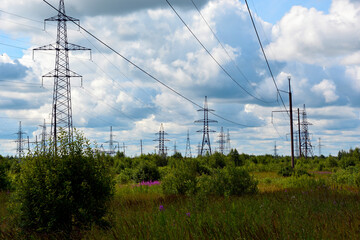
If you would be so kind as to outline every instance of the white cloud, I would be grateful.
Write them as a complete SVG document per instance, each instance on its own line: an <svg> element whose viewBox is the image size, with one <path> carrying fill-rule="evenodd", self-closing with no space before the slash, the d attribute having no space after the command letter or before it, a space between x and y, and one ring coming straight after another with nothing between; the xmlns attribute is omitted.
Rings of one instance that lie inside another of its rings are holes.
<svg viewBox="0 0 360 240"><path fill-rule="evenodd" d="M351 86L353 86L353 90L354 89L358 92L360 92L360 65L358 66L351 66L347 67L346 71L346 75L348 76L350 80Z"/></svg>
<svg viewBox="0 0 360 240"><path fill-rule="evenodd" d="M311 90L316 93L319 94L323 95L324 98L326 103L330 103L335 101L340 97L336 95L336 86L333 81L325 79L318 84L314 86L313 86Z"/></svg>
<svg viewBox="0 0 360 240"><path fill-rule="evenodd" d="M358 40L360 36L360 5L353 3L349 0L333 0L329 14L317 10L313 8L309 9L299 6L294 6L277 24L273 26L273 42L266 47L266 51L276 52L276 56L269 55L269 59L275 59L283 61L299 61L311 64L317 64L322 66L333 65L337 63L338 59L351 54L360 48L360 43Z"/></svg>
<svg viewBox="0 0 360 240"><path fill-rule="evenodd" d="M272 151L274 141L279 137L277 131L284 136L289 130L286 114L281 114L275 123L277 130L271 126L271 111L282 109L275 103L265 107L249 97L225 75L191 35L164 1L151 0L103 1L88 0L70 1L66 0L67 14L81 19L82 25L122 54L168 85L201 105L206 94L209 98L209 105L220 115L234 121L251 125L264 126L253 128L239 128L211 115L211 119L219 120L218 124L211 125L211 129L219 131L220 126L231 129L233 147L238 147L246 153L267 153ZM109 126L113 126L117 140L129 145L129 154L139 153L139 139L143 139L146 151L153 151L155 133L163 122L170 139L176 138L179 146L184 145L186 130L190 129L193 145L202 137L195 131L202 128L192 122L202 118L196 107L182 99L141 72L82 32L74 31L75 27L69 25L69 42L93 48L93 62L87 61L88 53L70 54L70 66L72 70L84 76L84 89L76 88L81 84L76 78L71 81L74 124L84 130L88 137L102 143L109 138ZM291 74L294 93L294 102L301 104L306 101L318 104L320 109L325 103L332 104L346 91L353 93L354 89L339 84L345 74L329 65L329 76L314 77L312 73L322 73L326 70L302 62L324 65L340 60L346 70L347 79L359 85L358 53L350 49L356 45L358 26L351 23L359 17L348 1L335 0L329 15L313 9L295 7L273 28L274 38L271 47L272 52L277 52L276 59L285 60L301 60L295 64L270 62L271 66L276 66L274 73L279 88L286 91L288 87L287 76ZM237 62L251 83L247 83L241 74L237 71L200 16L191 5L190 1L172 1L181 15L201 41L236 80L253 94L265 100L275 100L276 92L263 60L244 4L236 0L195 1L202 7L201 12L223 43L229 53ZM42 19L55 14L41 0L21 1L3 0L1 8L26 17L33 17L40 22L30 21L1 13L1 17L18 23L0 25L6 35L29 38L29 45L41 46L55 41L56 27L50 24L46 33L42 31ZM37 126L51 111L52 89L52 79L47 79L45 83L48 91L30 90L18 87L0 89L2 98L0 104L7 106L6 115L12 117L39 117L39 121L24 121L24 127ZM41 76L54 68L54 53L36 53L34 63L31 59L31 48L18 63L28 68L24 77L19 77L15 80L33 84L41 82ZM30 109L12 110L19 99L26 103L38 103ZM263 21L259 16L255 16L266 32L270 32L271 25ZM278 147L284 149L284 154L288 154L288 142L278 140ZM4 63L15 64L14 60L5 55L0 58ZM319 130L325 133L326 125L319 125ZM306 102L309 112L315 107ZM215 142L217 133L212 136L211 142ZM331 79L317 83L317 79ZM288 98L283 94L285 105ZM331 126L338 127L336 120ZM33 25L37 28L27 27L23 25ZM353 33L349 38L349 27ZM338 74L332 78L331 72ZM127 2L126 8L120 8ZM337 6L341 2L346 5ZM326 115L318 118L330 117Z"/></svg>

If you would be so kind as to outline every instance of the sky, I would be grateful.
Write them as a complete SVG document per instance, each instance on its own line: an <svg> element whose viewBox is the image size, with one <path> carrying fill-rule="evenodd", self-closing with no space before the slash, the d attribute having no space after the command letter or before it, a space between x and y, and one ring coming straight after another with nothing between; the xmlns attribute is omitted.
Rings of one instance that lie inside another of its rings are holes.
<svg viewBox="0 0 360 240"><path fill-rule="evenodd" d="M219 133L222 126L225 133L229 132L231 147L248 154L273 154L275 141L279 155L290 155L289 118L287 114L279 112L285 110L282 99L288 110L288 77L291 76L293 108L302 110L305 103L312 146L315 155L319 155L319 139L321 139L321 153L325 155L337 155L338 151L359 147L360 127L360 24L360 0L249 0L248 3L277 86L281 93L280 99L262 53L244 1L234 0L192 0L200 11L200 15L191 0L168 0L200 42L188 30L165 0L140 0L102 1L88 0L64 1L67 15L80 19L83 27L140 67L177 92L201 106L206 95L209 106L217 116L210 114L209 118L218 121L209 127L217 132L210 134L212 150L218 148ZM83 86L78 78L71 79L73 120L74 127L83 132L88 139L107 149L111 125L115 140L126 147L126 156L140 155L140 140L143 140L143 153L153 153L156 145L156 135L162 122L167 135L169 154L173 153L174 144L184 156L186 145L186 134L189 129L192 155L197 154L197 146L202 140L201 125L193 123L203 117L198 107L152 79L73 24L68 22L68 42L93 49L91 60L88 52L70 52L70 69L83 76ZM33 56L32 49L56 42L56 23L48 22L45 29L43 20L57 14L51 7L41 0L14 1L10 0L1 0L0 13L0 155L15 155L17 134L20 120L25 139L28 135L31 143L40 138L41 128L45 118L49 132L51 118L53 79L44 78L42 87L42 76L54 68L56 53L36 51ZM58 0L49 0L50 5L58 6Z"/></svg>

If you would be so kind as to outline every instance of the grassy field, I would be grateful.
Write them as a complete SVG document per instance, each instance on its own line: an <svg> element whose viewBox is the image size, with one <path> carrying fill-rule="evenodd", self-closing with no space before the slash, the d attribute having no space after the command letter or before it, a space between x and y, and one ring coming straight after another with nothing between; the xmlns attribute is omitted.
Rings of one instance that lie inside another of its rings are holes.
<svg viewBox="0 0 360 240"><path fill-rule="evenodd" d="M334 185L326 181L329 174L315 173L315 179L306 179L298 180L283 178L272 172L252 173L259 182L259 193L238 197L169 196L162 195L160 185L148 186L126 185L117 185L115 196L110 205L110 212L107 218L109 225L106 229L95 226L88 230L74 231L71 236L65 236L60 233L48 235L42 235L34 233L23 233L11 223L11 217L5 208L10 196L7 192L0 193L0 239L61 239L65 238L84 239L360 239L360 197L358 189L347 186Z"/></svg>

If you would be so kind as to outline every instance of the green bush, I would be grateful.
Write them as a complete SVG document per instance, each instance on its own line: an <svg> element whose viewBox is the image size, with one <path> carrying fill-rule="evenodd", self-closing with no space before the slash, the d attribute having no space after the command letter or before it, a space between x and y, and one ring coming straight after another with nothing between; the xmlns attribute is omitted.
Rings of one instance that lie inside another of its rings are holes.
<svg viewBox="0 0 360 240"><path fill-rule="evenodd" d="M151 162L144 160L140 162L140 163L134 171L134 180L137 182L148 181L152 181L159 180L160 178L160 173L157 166L152 162Z"/></svg>
<svg viewBox="0 0 360 240"><path fill-rule="evenodd" d="M344 184L351 185L360 186L360 174L358 168L354 167L349 167L346 169L341 169L331 175L331 179L335 182L339 184Z"/></svg>
<svg viewBox="0 0 360 240"><path fill-rule="evenodd" d="M257 186L258 182L251 177L248 172L243 169L239 167L225 167L227 168L214 170L214 173L210 176L200 176L198 183L198 189L201 194L209 195L228 196L239 196L244 194L253 193L257 192Z"/></svg>
<svg viewBox="0 0 360 240"><path fill-rule="evenodd" d="M313 177L307 175L303 175L299 177L293 176L290 177L285 180L284 185L287 188L311 188L322 187L326 186L326 183L324 179L316 179Z"/></svg>
<svg viewBox="0 0 360 240"><path fill-rule="evenodd" d="M74 228L90 226L93 223L104 223L103 218L107 211L107 204L112 195L114 187L113 177L104 158L99 155L94 153L90 147L90 143L77 131L74 132L74 141L70 143L67 135L63 131L59 133L58 146L58 152L54 155L53 146L49 148L49 151L41 152L37 152L24 158L21 164L21 168L12 201L12 208L21 227L25 229L42 232L59 231L70 231Z"/></svg>
<svg viewBox="0 0 360 240"><path fill-rule="evenodd" d="M290 166L285 166L287 167L282 167L278 173L281 176L285 177L289 177L294 173L294 169Z"/></svg>
<svg viewBox="0 0 360 240"><path fill-rule="evenodd" d="M9 189L10 185L10 183L6 173L5 169L1 164L0 166L0 192L1 190L5 190Z"/></svg>
<svg viewBox="0 0 360 240"><path fill-rule="evenodd" d="M187 195L196 193L197 189L197 184L196 175L197 177L196 165L190 160L184 160L175 167L170 169L168 174L163 178L161 183L162 189L165 194L182 194L180 195L189 194Z"/></svg>
<svg viewBox="0 0 360 240"><path fill-rule="evenodd" d="M116 178L116 182L122 184L126 184L132 181L133 181L133 177L134 173L132 169L128 168L126 168L120 172L117 176Z"/></svg>

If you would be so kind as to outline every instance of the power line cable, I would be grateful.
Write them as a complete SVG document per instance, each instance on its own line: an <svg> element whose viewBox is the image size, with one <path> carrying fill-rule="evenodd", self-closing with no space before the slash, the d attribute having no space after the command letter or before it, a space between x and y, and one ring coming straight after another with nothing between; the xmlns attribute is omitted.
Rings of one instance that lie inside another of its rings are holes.
<svg viewBox="0 0 360 240"><path fill-rule="evenodd" d="M107 106L120 113L127 118L129 118L131 120L135 122L136 120L133 118L129 116L120 110L115 107L110 105L111 104L105 103ZM98 97L94 94L93 94L88 90L86 88L82 88L87 94L99 100L101 99Z"/></svg>
<svg viewBox="0 0 360 240"><path fill-rule="evenodd" d="M19 49L23 50L27 50L29 49L25 48L13 45L0 42L0 46L1 45L5 46Z"/></svg>
<svg viewBox="0 0 360 240"><path fill-rule="evenodd" d="M140 103L144 105L144 106L148 106L147 104L142 101L142 100L135 96L130 96L122 86L112 77L94 61L91 62L96 65L98 69L99 69L108 77L112 80L113 87L115 82L118 87L118 88L122 90L124 93L130 97L132 97ZM82 34L85 38L100 54L116 69L128 80L132 83L128 77L111 61L102 53L100 51L84 34ZM151 95L143 89L139 87L134 84L137 87L142 90L143 90L146 94ZM106 79L107 80L110 82L110 80Z"/></svg>
<svg viewBox="0 0 360 240"><path fill-rule="evenodd" d="M174 12L185 26L193 36L208 54L222 70L227 76L247 94L255 99L264 103L270 103L272 102L265 101L257 97L252 94L236 81L229 73L215 58L211 53L199 39L186 23L175 9L168 0L165 0Z"/></svg>
<svg viewBox="0 0 360 240"><path fill-rule="evenodd" d="M249 85L255 92L259 96L258 92L256 90L252 85L252 84L242 71L236 62L230 55L228 51L227 51L225 47L222 43L217 35L203 15L198 7L193 0L191 0L192 3L198 12L199 14L210 30L215 38L218 42L226 54L232 62L236 68L243 77L248 83Z"/></svg>
<svg viewBox="0 0 360 240"><path fill-rule="evenodd" d="M203 107L187 97L183 95L174 89L164 83L136 64L121 54L113 48L97 37L89 31L63 13L59 11L58 10L58 9L45 0L43 0L43 1L56 11L61 14L65 17L70 21L71 21L82 30L88 34L102 44L119 56L125 60L127 62L154 80L174 93L196 106L202 109L203 109ZM237 123L233 121L227 119L214 114L215 116L219 117L224 120L231 123L245 127L253 127L255 126L250 126L243 124Z"/></svg>
<svg viewBox="0 0 360 240"><path fill-rule="evenodd" d="M274 77L268 60L265 52L260 38L258 32L252 15L248 4L247 1L248 0L245 0L246 5L248 10L249 16L250 14L251 21L257 37L259 43L263 54L269 71L275 86L277 90L278 96L279 96L284 107L288 115L289 115L285 104L280 93L280 91L278 87Z"/></svg>

